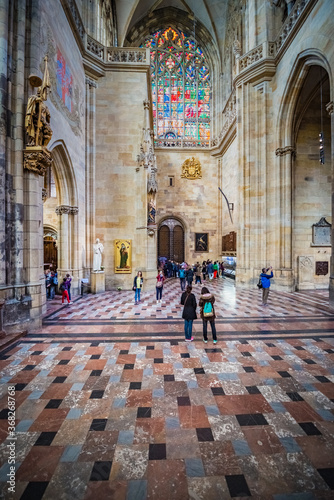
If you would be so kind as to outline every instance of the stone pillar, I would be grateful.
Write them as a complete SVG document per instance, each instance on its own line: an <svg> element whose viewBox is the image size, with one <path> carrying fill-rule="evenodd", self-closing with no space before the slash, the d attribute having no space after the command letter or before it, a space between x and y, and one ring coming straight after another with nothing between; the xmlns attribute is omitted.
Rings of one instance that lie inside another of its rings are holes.
<svg viewBox="0 0 334 500"><path fill-rule="evenodd" d="M70 251L69 224L68 220L71 207L66 205L61 205L55 208L56 213L59 217L59 221L58 225L59 229L58 242L58 282L62 279L69 270L70 265L69 260Z"/></svg>
<svg viewBox="0 0 334 500"><path fill-rule="evenodd" d="M8 26L9 4L9 0L0 0L0 285L5 285L6 281L6 222L5 216L6 182L6 135L7 130L6 126L7 108L7 101L8 97L7 90L7 61L8 53L7 49L8 43Z"/></svg>
<svg viewBox="0 0 334 500"><path fill-rule="evenodd" d="M334 262L333 258L334 238L333 222L334 220L334 107L333 100L326 105L326 109L330 116L331 122L331 154L332 188L332 229L331 238L332 252L330 262L330 269L329 292L329 303L330 307L334 309Z"/></svg>
<svg viewBox="0 0 334 500"><path fill-rule="evenodd" d="M86 171L85 194L86 201L85 206L86 213L85 215L86 223L85 228L86 232L85 239L85 261L84 265L85 271L85 276L87 278L92 269L92 246L95 241L95 184L96 130L96 91L97 85L95 81L90 78L86 77L86 125L85 129L86 139Z"/></svg>

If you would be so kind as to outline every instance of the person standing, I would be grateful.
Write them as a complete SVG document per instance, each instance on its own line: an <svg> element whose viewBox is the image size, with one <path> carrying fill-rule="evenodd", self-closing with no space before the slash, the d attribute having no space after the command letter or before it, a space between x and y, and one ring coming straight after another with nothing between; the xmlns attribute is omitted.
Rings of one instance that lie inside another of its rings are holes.
<svg viewBox="0 0 334 500"><path fill-rule="evenodd" d="M57 274L56 273L52 271L51 274L50 292L50 297L51 301L53 298L54 300L56 287L58 284Z"/></svg>
<svg viewBox="0 0 334 500"><path fill-rule="evenodd" d="M217 261L215 261L213 266L214 274L214 279L218 278L218 274L219 268Z"/></svg>
<svg viewBox="0 0 334 500"><path fill-rule="evenodd" d="M186 278L188 285L188 286L192 286L193 278L194 272L193 274L193 270L190 265L189 267L188 265L188 268L186 272Z"/></svg>
<svg viewBox="0 0 334 500"><path fill-rule="evenodd" d="M71 285L72 277L68 272L66 275L67 285L69 286L67 287L69 299L71 302Z"/></svg>
<svg viewBox="0 0 334 500"><path fill-rule="evenodd" d="M45 273L45 280L46 292L47 300L51 300L51 275L50 270L47 270Z"/></svg>
<svg viewBox="0 0 334 500"><path fill-rule="evenodd" d="M200 314L203 324L203 342L207 343L208 339L207 334L207 324L209 320L211 329L212 332L213 342L215 344L217 343L217 339L215 323L215 314L214 305L215 299L214 295L210 293L207 287L202 287L201 294L199 302L200 310Z"/></svg>
<svg viewBox="0 0 334 500"><path fill-rule="evenodd" d="M222 261L220 265L221 274L222 278L226 279L225 278L224 273L224 265Z"/></svg>
<svg viewBox="0 0 334 500"><path fill-rule="evenodd" d="M156 300L157 304L162 302L162 297L163 285L165 278L163 274L162 270L160 270L156 278L157 279L156 286Z"/></svg>
<svg viewBox="0 0 334 500"><path fill-rule="evenodd" d="M186 280L186 273L184 269L182 268L179 269L179 274L181 290L183 291L185 290Z"/></svg>
<svg viewBox="0 0 334 500"><path fill-rule="evenodd" d="M184 307L183 310L182 317L184 321L185 341L193 341L192 332L193 320L197 318L196 310L197 304L195 296L192 292L192 287L188 285L186 289L183 293L181 297L181 303Z"/></svg>
<svg viewBox="0 0 334 500"><path fill-rule="evenodd" d="M142 285L143 287L143 281L142 272L140 271L138 271L137 276L134 278L133 289L135 292L135 305L136 305L140 302L141 302L140 296Z"/></svg>
<svg viewBox="0 0 334 500"><path fill-rule="evenodd" d="M212 261L209 261L207 265L207 271L209 278L210 282L211 280L212 282L213 276L214 271Z"/></svg>
<svg viewBox="0 0 334 500"><path fill-rule="evenodd" d="M201 281L201 274L202 270L201 266L199 262L198 261L196 265L195 278L195 284L200 283L198 284L202 284Z"/></svg>
<svg viewBox="0 0 334 500"><path fill-rule="evenodd" d="M273 278L273 271L271 266L268 268L263 268L261 273L260 276L262 287L262 303L263 307L269 305L267 304L270 288L270 283L271 285L270 279ZM267 274L271 269L271 275Z"/></svg>
<svg viewBox="0 0 334 500"><path fill-rule="evenodd" d="M63 280L62 284L60 286L60 290L62 293L62 304L63 304L66 297L68 304L71 304L72 302L70 300L68 292L68 282L66 277L64 277Z"/></svg>
<svg viewBox="0 0 334 500"><path fill-rule="evenodd" d="M207 262L205 261L203 261L202 267L203 281L207 280L206 279L207 267Z"/></svg>

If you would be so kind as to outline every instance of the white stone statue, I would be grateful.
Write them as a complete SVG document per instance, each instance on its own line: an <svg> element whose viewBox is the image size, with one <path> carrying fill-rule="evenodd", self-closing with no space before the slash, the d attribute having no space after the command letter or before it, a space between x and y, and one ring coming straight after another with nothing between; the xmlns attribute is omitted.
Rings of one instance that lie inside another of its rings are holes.
<svg viewBox="0 0 334 500"><path fill-rule="evenodd" d="M94 253L93 258L93 270L99 271L101 270L102 258L102 254L104 249L103 245L100 241L98 237L95 244L93 244L93 249Z"/></svg>

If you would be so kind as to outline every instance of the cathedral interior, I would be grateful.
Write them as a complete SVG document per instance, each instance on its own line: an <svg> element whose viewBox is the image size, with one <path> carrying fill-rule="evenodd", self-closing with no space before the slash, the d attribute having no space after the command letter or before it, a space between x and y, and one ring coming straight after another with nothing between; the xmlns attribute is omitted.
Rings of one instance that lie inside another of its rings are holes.
<svg viewBox="0 0 334 500"><path fill-rule="evenodd" d="M328 0L48 0L0 0L0 281L0 498L31 500L218 500L245 498L260 500L334 500L334 264L331 250L334 239L332 234L334 146L334 1ZM208 343L203 343L203 326L198 307L192 342L185 342L179 274L168 274L158 302L157 271L166 262L193 264L209 261L223 263L225 272L192 284L197 305L205 285L215 297L217 343L213 343L209 326ZM274 269L267 308L257 284L262 270ZM140 301L133 295L138 271L144 277ZM71 295L66 302L60 284L69 275ZM51 296L46 283L51 270L58 280Z"/></svg>

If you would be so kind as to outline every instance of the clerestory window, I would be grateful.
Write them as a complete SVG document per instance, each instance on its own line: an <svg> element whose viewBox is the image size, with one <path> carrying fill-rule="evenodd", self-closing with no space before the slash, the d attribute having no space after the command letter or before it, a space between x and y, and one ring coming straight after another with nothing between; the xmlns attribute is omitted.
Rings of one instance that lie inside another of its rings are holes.
<svg viewBox="0 0 334 500"><path fill-rule="evenodd" d="M195 39L172 27L165 29L160 29L145 39L143 46L150 48L151 60L151 76L155 142L156 146L196 147L208 147L210 142L210 75L209 68L202 51Z"/></svg>

